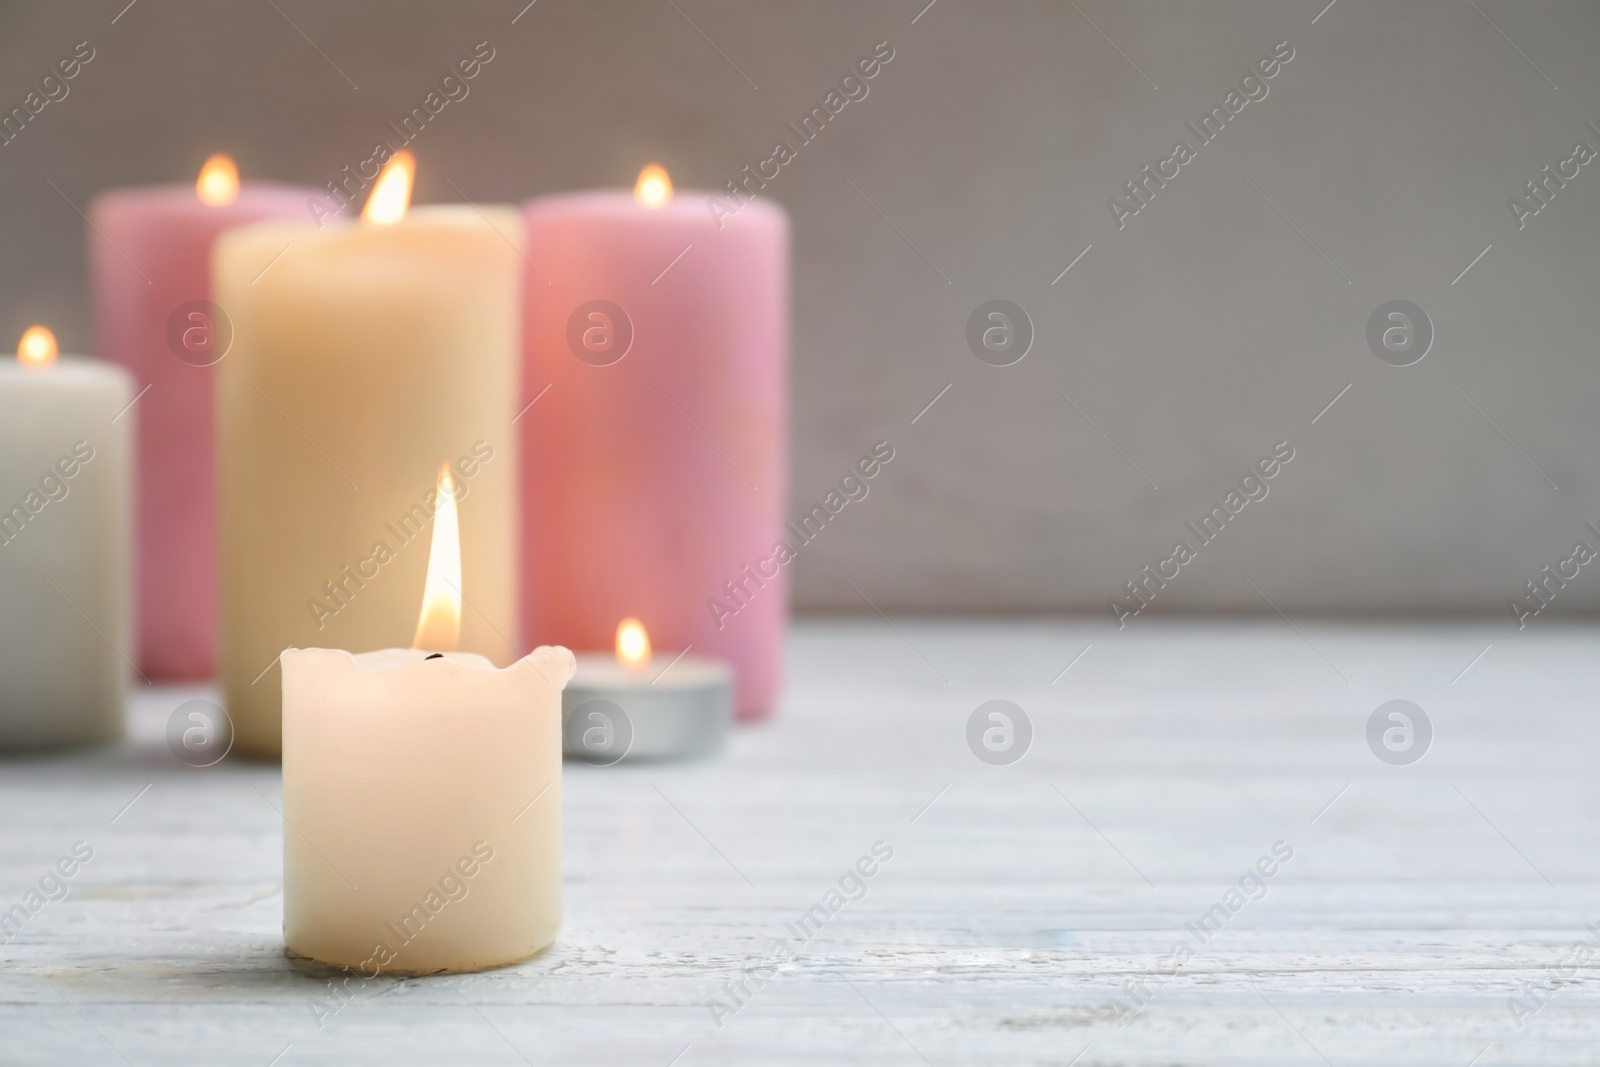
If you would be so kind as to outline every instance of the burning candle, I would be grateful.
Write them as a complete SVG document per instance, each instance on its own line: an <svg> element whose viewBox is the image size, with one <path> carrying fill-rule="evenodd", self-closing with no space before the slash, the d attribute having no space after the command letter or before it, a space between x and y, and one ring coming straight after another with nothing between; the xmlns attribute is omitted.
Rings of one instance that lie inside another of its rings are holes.
<svg viewBox="0 0 1600 1067"><path fill-rule="evenodd" d="M283 652L284 932L289 951L327 963L357 969L362 976L477 970L526 959L554 941L561 923L561 824L560 691L573 672L573 655L564 648L541 647L500 671L483 657L454 651L462 620L461 559L457 500L462 488L448 463L440 473L423 602L413 647L356 654L334 648L289 649Z"/></svg>
<svg viewBox="0 0 1600 1067"><path fill-rule="evenodd" d="M131 525L128 459L130 415L124 413L133 396L129 376L114 366L73 358L58 360L56 340L48 329L35 325L24 334L15 359L0 357L0 681L0 749L114 740L121 735L130 643L128 542Z"/></svg>
<svg viewBox="0 0 1600 1067"><path fill-rule="evenodd" d="M216 636L216 556L213 427L213 365L227 354L232 331L228 312L211 303L211 258L214 239L226 230L267 218L306 217L313 190L261 182L241 184L232 158L215 154L206 161L195 184L111 190L96 197L89 208L89 256L98 342L101 355L128 368L143 392L137 424L137 559L136 580L137 658L144 673L155 679L203 679L213 677Z"/></svg>
<svg viewBox="0 0 1600 1067"><path fill-rule="evenodd" d="M721 748L733 719L732 671L726 662L679 653L664 664L656 661L645 626L630 616L617 625L614 655L583 654L576 657L576 671L562 698L565 753L588 762L611 764L623 759L640 760L703 756Z"/></svg>
<svg viewBox="0 0 1600 1067"><path fill-rule="evenodd" d="M524 618L529 634L587 650L608 648L617 619L634 612L649 620L663 645L730 660L737 674L737 713L745 719L766 715L777 698L787 606L787 571L772 562L783 524L787 478L788 221L781 207L758 199L718 221L705 208L705 192L675 197L666 171L651 165L641 175L634 191L589 191L534 200L523 209L531 260L543 270L527 272L526 402L551 394L520 419L524 457Z"/></svg>
<svg viewBox="0 0 1600 1067"><path fill-rule="evenodd" d="M406 644L411 597L427 570L425 533L439 502L433 475L440 456L450 456L464 506L473 516L461 539L460 574L473 591L461 620L461 647L503 662L522 655L516 605L516 450L510 443L518 377L520 237L514 212L492 207L407 208L412 158L399 152L380 175L361 221L315 225L270 222L228 233L216 245L216 293L236 325L233 352L217 367L222 628L221 677L239 753L275 759L280 750L279 654L285 646L339 648L360 652Z"/></svg>

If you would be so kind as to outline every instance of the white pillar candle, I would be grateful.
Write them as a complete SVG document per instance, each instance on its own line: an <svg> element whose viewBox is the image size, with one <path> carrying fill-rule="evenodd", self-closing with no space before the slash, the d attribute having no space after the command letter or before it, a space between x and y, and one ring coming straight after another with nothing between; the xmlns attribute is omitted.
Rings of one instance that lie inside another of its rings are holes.
<svg viewBox="0 0 1600 1067"><path fill-rule="evenodd" d="M55 339L40 327L26 333L17 358L0 357L0 749L109 740L121 737L131 641L129 567L131 510L128 432L133 413L122 414L133 399L130 376L115 366L72 358L56 361Z"/></svg>
<svg viewBox="0 0 1600 1067"><path fill-rule="evenodd" d="M283 652L284 930L289 951L372 976L475 970L524 960L553 942L561 922L561 690L574 672L574 656L564 648L543 646L500 671L480 655L452 652L461 630L460 545L457 486L447 467L441 472L421 613L413 649L390 649L357 655L338 649L290 649Z"/></svg>

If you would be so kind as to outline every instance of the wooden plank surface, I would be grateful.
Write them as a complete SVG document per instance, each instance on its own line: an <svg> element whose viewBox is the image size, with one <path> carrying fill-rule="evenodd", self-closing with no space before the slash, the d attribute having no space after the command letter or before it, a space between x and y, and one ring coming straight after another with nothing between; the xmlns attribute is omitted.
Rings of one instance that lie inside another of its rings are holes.
<svg viewBox="0 0 1600 1067"><path fill-rule="evenodd" d="M117 749L0 760L0 909L10 908L80 839L94 855L0 952L0 1062L7 1064L639 1064L862 1063L885 1064L1596 1064L1600 1054L1600 918L1596 878L1598 627L1488 625L1385 627L1211 623L926 623L877 621L797 626L788 699L773 723L741 730L725 755L701 764L566 770L566 926L550 952L517 967L477 975L369 982L331 1017L312 1008L333 975L285 958L281 936L279 776L275 767L237 763L192 770L167 753L162 733L172 708L205 690L154 689L139 693L131 741ZM1027 756L1007 767L984 764L967 748L966 723L977 705L998 697L1024 708L1035 733ZM1395 697L1417 702L1435 729L1428 755L1409 767L1384 764L1367 747L1371 711ZM894 851L865 887L803 940L791 928L877 842ZM1233 912L1227 893L1278 842L1294 852ZM770 972L736 1000L725 985L750 967ZM1218 930L1196 936L1208 911Z"/></svg>

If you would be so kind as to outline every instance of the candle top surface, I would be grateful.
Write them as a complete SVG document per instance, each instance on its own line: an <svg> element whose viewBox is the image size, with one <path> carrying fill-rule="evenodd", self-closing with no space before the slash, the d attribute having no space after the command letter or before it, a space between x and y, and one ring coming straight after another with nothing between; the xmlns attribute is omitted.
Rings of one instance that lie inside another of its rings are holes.
<svg viewBox="0 0 1600 1067"><path fill-rule="evenodd" d="M313 222L280 218L268 219L229 231L218 240L230 243L290 240L297 246L327 250L349 249L399 251L420 240L431 253L438 253L440 240L456 237L474 241L493 232L500 236L495 240L511 255L521 247L521 221L509 205L480 205L441 204L412 206L403 217L393 222L377 224L361 220L352 214L324 222L320 227Z"/></svg>
<svg viewBox="0 0 1600 1067"><path fill-rule="evenodd" d="M125 386L133 380L121 366L93 358L63 354L50 364L43 366L28 366L23 364L12 354L0 354L0 382L9 387L26 387L20 383L38 383L37 388L69 388L89 386Z"/></svg>
<svg viewBox="0 0 1600 1067"><path fill-rule="evenodd" d="M317 288L324 292L333 279L342 279L362 291L378 291L402 281L468 286L476 284L486 273L520 272L523 225L519 216L507 206L428 205L411 209L404 218L388 224L371 224L351 217L327 222L319 229L314 223L275 218L228 230L217 239L213 261L250 279L269 264L276 263L255 288L260 290Z"/></svg>
<svg viewBox="0 0 1600 1067"><path fill-rule="evenodd" d="M93 202L98 208L116 210L133 210L204 215L210 213L221 215L258 213L263 210L292 207L305 212L308 222L312 217L305 203L307 197L319 195L316 189L271 181L242 181L237 196L226 203L211 205L200 199L194 182L115 188L96 194Z"/></svg>
<svg viewBox="0 0 1600 1067"><path fill-rule="evenodd" d="M582 690L649 689L666 690L703 687L731 683L732 674L730 665L725 661L704 657L686 655L674 660L673 654L658 653L646 667L635 669L623 666L612 652L589 652L576 655L576 670L569 688Z"/></svg>
<svg viewBox="0 0 1600 1067"><path fill-rule="evenodd" d="M423 649L392 648L360 653L339 649L286 649L284 655L292 654L346 667L353 667L367 674L380 674L413 667L424 666L430 669L458 669L480 674L506 673L528 665L558 689L571 677L575 665L573 653L561 646L541 646L503 668L498 668L484 656L467 652L433 652Z"/></svg>
<svg viewBox="0 0 1600 1067"><path fill-rule="evenodd" d="M656 206L640 204L632 191L625 189L592 189L543 196L525 202L524 210L532 218L546 213L561 216L581 215L592 218L622 220L637 225L683 225L687 220L718 230L718 220L707 207L707 201L714 201L727 207L729 203L725 195L711 190L679 189L669 202ZM757 224L787 226L788 212L776 201L761 196L745 201L737 212L725 212L720 219L724 228Z"/></svg>
<svg viewBox="0 0 1600 1067"><path fill-rule="evenodd" d="M454 665L480 671L493 671L498 669L485 657L475 653L454 651L439 653L416 648L408 649L393 648L364 653L351 653L356 666L367 672L372 673L399 668L410 664L440 659Z"/></svg>

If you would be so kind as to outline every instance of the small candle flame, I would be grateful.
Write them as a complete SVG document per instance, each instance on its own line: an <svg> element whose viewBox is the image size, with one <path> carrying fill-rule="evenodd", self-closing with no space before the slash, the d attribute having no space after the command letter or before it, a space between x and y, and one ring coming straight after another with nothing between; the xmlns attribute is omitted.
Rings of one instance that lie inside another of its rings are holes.
<svg viewBox="0 0 1600 1067"><path fill-rule="evenodd" d="M48 366L56 361L58 354L58 345L54 334L43 325L34 325L26 330L18 343L17 356L19 362L25 367L40 368Z"/></svg>
<svg viewBox="0 0 1600 1067"><path fill-rule="evenodd" d="M422 607L412 647L418 649L453 651L458 647L461 621L461 559L459 521L456 498L457 488L448 463L442 465L437 484L437 500Z"/></svg>
<svg viewBox="0 0 1600 1067"><path fill-rule="evenodd" d="M641 670L649 665L652 655L652 651L648 635L642 623L629 616L619 623L616 633L616 655L620 664L631 670Z"/></svg>
<svg viewBox="0 0 1600 1067"><path fill-rule="evenodd" d="M225 154L214 154L205 161L196 184L196 192L201 201L212 206L223 206L233 202L239 194L239 180L237 168L233 159Z"/></svg>
<svg viewBox="0 0 1600 1067"><path fill-rule="evenodd" d="M390 224L403 220L409 207L415 170L415 158L409 151L402 150L395 153L380 173L362 213L362 220L379 224Z"/></svg>
<svg viewBox="0 0 1600 1067"><path fill-rule="evenodd" d="M669 173L661 165L650 163L642 169L636 182L634 193L637 202L647 207L654 208L663 207L673 199L674 193Z"/></svg>

